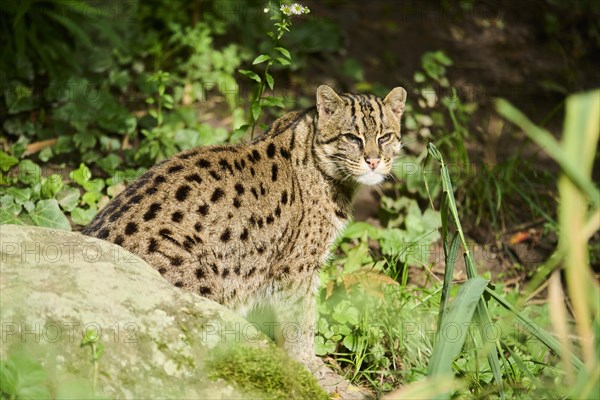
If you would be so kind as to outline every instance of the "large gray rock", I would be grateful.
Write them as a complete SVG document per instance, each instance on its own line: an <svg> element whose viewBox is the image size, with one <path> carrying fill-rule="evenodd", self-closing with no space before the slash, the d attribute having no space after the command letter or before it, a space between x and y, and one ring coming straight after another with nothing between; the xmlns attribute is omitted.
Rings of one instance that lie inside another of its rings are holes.
<svg viewBox="0 0 600 400"><path fill-rule="evenodd" d="M112 398L240 398L264 393L277 397L271 390L274 382L267 382L274 373L279 385L292 385L300 380L302 388L293 388L291 397L324 396L308 372L290 360L251 324L219 304L174 287L145 262L116 245L75 233L32 227L4 225L0 227L0 320L2 331L0 346L0 360L4 360L3 371L18 369L19 356L40 363L46 375L47 389L53 397L62 394L63 386L74 380L80 385L94 386L97 393ZM269 364L253 366L249 389L248 382L236 381L245 375L243 364L229 377L223 357L235 364L245 362ZM80 346L87 331L97 332L99 339L94 345ZM265 389L257 381L261 368L265 369ZM97 361L92 360L92 352L104 348ZM233 344L234 352L221 349ZM294 371L289 378L282 376L286 371Z"/></svg>

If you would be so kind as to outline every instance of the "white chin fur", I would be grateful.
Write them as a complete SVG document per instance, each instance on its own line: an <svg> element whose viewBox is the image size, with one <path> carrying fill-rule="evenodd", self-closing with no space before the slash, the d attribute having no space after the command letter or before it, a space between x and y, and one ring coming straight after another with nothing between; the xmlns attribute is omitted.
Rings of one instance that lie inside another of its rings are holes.
<svg viewBox="0 0 600 400"><path fill-rule="evenodd" d="M374 172L370 171L372 172L368 172L361 175L356 178L357 182L367 185L375 185L380 183L384 180L384 176L378 173Z"/></svg>

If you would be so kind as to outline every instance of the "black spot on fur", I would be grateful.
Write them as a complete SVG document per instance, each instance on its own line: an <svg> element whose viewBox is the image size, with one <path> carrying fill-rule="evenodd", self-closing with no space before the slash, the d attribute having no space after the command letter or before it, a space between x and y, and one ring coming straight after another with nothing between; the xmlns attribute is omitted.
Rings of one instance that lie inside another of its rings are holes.
<svg viewBox="0 0 600 400"><path fill-rule="evenodd" d="M150 238L147 251L151 253L156 252L158 248L158 241L154 238Z"/></svg>
<svg viewBox="0 0 600 400"><path fill-rule="evenodd" d="M181 222L181 221L183 218L183 213L179 211L175 211L177 212L172 213L171 218L173 222Z"/></svg>
<svg viewBox="0 0 600 400"><path fill-rule="evenodd" d="M146 212L143 217L144 221L148 221L154 219L156 216L157 212L161 209L161 205L158 203L153 203Z"/></svg>
<svg viewBox="0 0 600 400"><path fill-rule="evenodd" d="M117 235L114 241L115 244L120 245L123 243L124 239L125 238L121 235Z"/></svg>
<svg viewBox="0 0 600 400"><path fill-rule="evenodd" d="M215 203L221 199L225 194L223 190L219 188L216 188L213 193L210 200L211 200L211 202Z"/></svg>
<svg viewBox="0 0 600 400"><path fill-rule="evenodd" d="M262 182L260 184L260 194L264 196L266 194L266 190Z"/></svg>
<svg viewBox="0 0 600 400"><path fill-rule="evenodd" d="M273 164L271 169L272 175L272 180L273 182L277 181L278 173L278 168L276 164Z"/></svg>
<svg viewBox="0 0 600 400"><path fill-rule="evenodd" d="M163 275L167 272L165 268L164 267L160 267L158 270L158 272L162 275Z"/></svg>
<svg viewBox="0 0 600 400"><path fill-rule="evenodd" d="M199 206L198 211L201 215L205 216L207 215L209 210L209 206L208 204L204 204L204 205ZM213 195L214 197L214 194Z"/></svg>
<svg viewBox="0 0 600 400"><path fill-rule="evenodd" d="M116 211L110 215L109 220L110 222L114 222L120 218L122 216L123 212L121 210L117 210L119 211Z"/></svg>
<svg viewBox="0 0 600 400"><path fill-rule="evenodd" d="M183 166L179 165L175 165L169 168L168 168L167 172L170 173L174 173L183 170Z"/></svg>
<svg viewBox="0 0 600 400"><path fill-rule="evenodd" d="M272 143L270 143L267 148L267 149L266 153L269 158L273 158L275 156L276 150L276 146Z"/></svg>
<svg viewBox="0 0 600 400"><path fill-rule="evenodd" d="M262 218L259 218L257 221L258 227L261 228L263 227L264 223Z"/></svg>
<svg viewBox="0 0 600 400"><path fill-rule="evenodd" d="M196 163L197 166L203 168L209 168L211 165L212 164L208 161L204 159L199 159Z"/></svg>
<svg viewBox="0 0 600 400"><path fill-rule="evenodd" d="M214 180L219 181L221 180L221 175L215 171L214 170L210 170L209 173L213 178Z"/></svg>
<svg viewBox="0 0 600 400"><path fill-rule="evenodd" d="M251 269L247 271L245 275L248 277L253 275L256 271L256 267L252 267Z"/></svg>
<svg viewBox="0 0 600 400"><path fill-rule="evenodd" d="M346 217L346 216L341 210L337 210L336 208L335 213L335 215L340 218L345 219Z"/></svg>
<svg viewBox="0 0 600 400"><path fill-rule="evenodd" d="M238 171L242 171L243 167L242 169L241 163L237 160L234 161L234 166Z"/></svg>
<svg viewBox="0 0 600 400"><path fill-rule="evenodd" d="M146 190L146 194L151 195L155 194L158 190L156 187L151 187Z"/></svg>
<svg viewBox="0 0 600 400"><path fill-rule="evenodd" d="M259 196L257 191L256 188L252 187L251 190L252 193L257 200Z"/></svg>
<svg viewBox="0 0 600 400"><path fill-rule="evenodd" d="M281 203L284 205L286 205L288 201L288 195L287 190L285 190L282 192L281 199Z"/></svg>
<svg viewBox="0 0 600 400"><path fill-rule="evenodd" d="M183 282L181 281L177 281L174 283L174 287L175 286L179 288L182 288L183 286Z"/></svg>
<svg viewBox="0 0 600 400"><path fill-rule="evenodd" d="M227 160L223 159L220 159L219 161L219 165L220 165L222 170L224 171L226 170L233 174L233 170L230 164Z"/></svg>
<svg viewBox="0 0 600 400"><path fill-rule="evenodd" d="M196 268L195 273L196 278L199 279L203 279L205 276L205 272L202 268L198 267L200 268Z"/></svg>
<svg viewBox="0 0 600 400"><path fill-rule="evenodd" d="M282 157L286 159L290 159L291 157L291 156L290 152L283 148L283 147L280 149L280 153Z"/></svg>
<svg viewBox="0 0 600 400"><path fill-rule="evenodd" d="M183 260L181 257L177 256L170 258L170 264L174 266L179 266L183 264Z"/></svg>
<svg viewBox="0 0 600 400"><path fill-rule="evenodd" d="M235 185L235 189L238 194L239 195L243 195L245 191L243 184L239 183L236 183Z"/></svg>
<svg viewBox="0 0 600 400"><path fill-rule="evenodd" d="M286 266L282 269L282 273L284 274L288 274L289 272L289 268L290 267Z"/></svg>
<svg viewBox="0 0 600 400"><path fill-rule="evenodd" d="M166 178L162 175L157 175L154 179L154 183L158 185L159 184L166 182Z"/></svg>
<svg viewBox="0 0 600 400"><path fill-rule="evenodd" d="M252 176L255 176L255 171L253 167L251 167L250 170Z"/></svg>
<svg viewBox="0 0 600 400"><path fill-rule="evenodd" d="M201 232L202 230L202 226L198 221L196 224L195 222L194 228L196 232Z"/></svg>
<svg viewBox="0 0 600 400"><path fill-rule="evenodd" d="M199 184L203 183L202 182L202 180L199 174L195 173L185 176L185 179L189 182L195 182Z"/></svg>
<svg viewBox="0 0 600 400"><path fill-rule="evenodd" d="M276 217L280 217L281 213L281 209L279 205L278 205L275 210L275 213Z"/></svg>
<svg viewBox="0 0 600 400"><path fill-rule="evenodd" d="M226 228L223 232L220 237L220 240L225 243L229 241L231 238L231 232L229 228Z"/></svg>
<svg viewBox="0 0 600 400"><path fill-rule="evenodd" d="M191 189L191 187L187 185L181 185L177 190L175 194L175 198L179 201L182 202L186 200Z"/></svg>
<svg viewBox="0 0 600 400"><path fill-rule="evenodd" d="M253 161L256 162L260 161L261 157L259 152L255 149L252 151Z"/></svg>
<svg viewBox="0 0 600 400"><path fill-rule="evenodd" d="M218 266L215 264L211 264L210 266L214 274L218 274L219 273Z"/></svg>
<svg viewBox="0 0 600 400"><path fill-rule="evenodd" d="M236 265L234 268L234 272L236 275L240 275L240 265Z"/></svg>
<svg viewBox="0 0 600 400"><path fill-rule="evenodd" d="M222 278L226 278L229 274L229 269L224 269L221 274Z"/></svg>
<svg viewBox="0 0 600 400"><path fill-rule="evenodd" d="M208 287L203 286L199 288L199 293L204 296L209 295L212 293L212 290Z"/></svg>
<svg viewBox="0 0 600 400"><path fill-rule="evenodd" d="M133 223L134 222L129 222L126 226L124 231L126 235L131 235L135 234L138 230L137 224Z"/></svg>
<svg viewBox="0 0 600 400"><path fill-rule="evenodd" d="M134 195L130 200L131 203L137 204L142 200L143 196L139 195Z"/></svg>
<svg viewBox="0 0 600 400"><path fill-rule="evenodd" d="M236 208L240 208L241 206L241 202L239 198L237 197L236 196L233 200L233 206Z"/></svg>
<svg viewBox="0 0 600 400"><path fill-rule="evenodd" d="M179 155L179 158L182 159L188 159L193 157L195 156L200 152L197 150L193 150Z"/></svg>
<svg viewBox="0 0 600 400"><path fill-rule="evenodd" d="M266 217L266 223L268 224L272 224L274 221L274 217L271 215L270 215Z"/></svg>
<svg viewBox="0 0 600 400"><path fill-rule="evenodd" d="M109 231L107 228L103 228L98 234L97 237L101 239L106 239L109 235L110 232Z"/></svg>
<svg viewBox="0 0 600 400"><path fill-rule="evenodd" d="M254 226L256 226L256 220L254 216L255 215L252 215L249 220L250 223Z"/></svg>
<svg viewBox="0 0 600 400"><path fill-rule="evenodd" d="M248 239L249 233L248 229L246 228L245 227L242 233L241 232L240 238L242 241L246 241Z"/></svg>

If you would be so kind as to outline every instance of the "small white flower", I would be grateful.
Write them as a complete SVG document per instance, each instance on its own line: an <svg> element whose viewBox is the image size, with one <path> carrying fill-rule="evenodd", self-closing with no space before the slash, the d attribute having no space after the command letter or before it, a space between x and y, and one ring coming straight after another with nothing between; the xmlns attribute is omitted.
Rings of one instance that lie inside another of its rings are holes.
<svg viewBox="0 0 600 400"><path fill-rule="evenodd" d="M309 8L299 4L300 3L295 3L291 5L282 5L280 9L284 15L289 16L294 15L298 15L307 14L310 12Z"/></svg>
<svg viewBox="0 0 600 400"><path fill-rule="evenodd" d="M288 16L292 15L292 10L290 6L288 5L282 5L280 8L281 12L285 15Z"/></svg>
<svg viewBox="0 0 600 400"><path fill-rule="evenodd" d="M264 13L268 13L269 12L269 8L264 8L263 11Z"/></svg>

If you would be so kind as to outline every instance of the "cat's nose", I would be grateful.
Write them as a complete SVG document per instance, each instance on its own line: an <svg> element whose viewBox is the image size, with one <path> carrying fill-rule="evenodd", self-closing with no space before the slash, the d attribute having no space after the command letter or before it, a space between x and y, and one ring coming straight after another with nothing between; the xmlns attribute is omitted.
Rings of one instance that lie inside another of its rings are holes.
<svg viewBox="0 0 600 400"><path fill-rule="evenodd" d="M380 162L380 158L377 158L365 157L365 160L369 167L373 170L375 170L378 166Z"/></svg>

